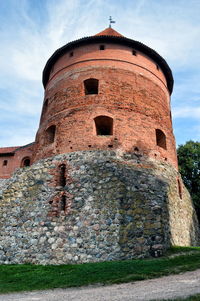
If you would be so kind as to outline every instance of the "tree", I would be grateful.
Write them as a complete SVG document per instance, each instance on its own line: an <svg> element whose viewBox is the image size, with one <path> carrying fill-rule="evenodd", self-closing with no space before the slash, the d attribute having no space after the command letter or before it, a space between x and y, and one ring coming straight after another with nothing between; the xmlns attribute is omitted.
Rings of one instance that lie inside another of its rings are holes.
<svg viewBox="0 0 200 301"><path fill-rule="evenodd" d="M188 141L183 145L179 145L178 149L177 150L179 166L179 170L182 176L184 182L192 197L198 218L198 219L200 223L200 142Z"/></svg>

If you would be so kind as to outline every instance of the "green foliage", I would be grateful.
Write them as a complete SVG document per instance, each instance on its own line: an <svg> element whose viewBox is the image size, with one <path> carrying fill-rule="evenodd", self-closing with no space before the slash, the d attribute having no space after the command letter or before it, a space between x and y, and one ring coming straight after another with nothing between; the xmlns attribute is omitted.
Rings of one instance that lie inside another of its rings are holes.
<svg viewBox="0 0 200 301"><path fill-rule="evenodd" d="M0 265L0 292L2 293L18 291L26 291L57 288L75 287L98 283L105 284L121 283L158 277L165 275L173 274L195 269L200 268L200 248L180 248L174 248L168 252L168 256L155 259L133 260L107 262L70 265L61 265L55 266L51 265L47 266L26 264L28 265Z"/></svg>
<svg viewBox="0 0 200 301"><path fill-rule="evenodd" d="M183 180L191 195L196 209L199 220L200 220L200 142L187 141L185 145L180 145L177 150L179 166L179 169L182 176Z"/></svg>

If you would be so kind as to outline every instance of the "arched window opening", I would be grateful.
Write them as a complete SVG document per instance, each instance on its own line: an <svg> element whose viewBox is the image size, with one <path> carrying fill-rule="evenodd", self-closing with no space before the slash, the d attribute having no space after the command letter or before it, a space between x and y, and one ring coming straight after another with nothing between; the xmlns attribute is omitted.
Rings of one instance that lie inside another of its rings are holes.
<svg viewBox="0 0 200 301"><path fill-rule="evenodd" d="M3 162L3 166L7 166L8 162L8 160L4 160Z"/></svg>
<svg viewBox="0 0 200 301"><path fill-rule="evenodd" d="M21 167L26 167L30 166L30 158L28 157L24 157L26 158L23 158L21 163Z"/></svg>
<svg viewBox="0 0 200 301"><path fill-rule="evenodd" d="M96 128L96 134L102 136L114 135L113 134L113 118L106 116L99 116L94 119Z"/></svg>
<svg viewBox="0 0 200 301"><path fill-rule="evenodd" d="M56 126L54 125L50 126L46 131L46 141L45 141L47 145L50 144L54 142L55 136Z"/></svg>
<svg viewBox="0 0 200 301"><path fill-rule="evenodd" d="M177 179L178 192L179 194L180 199L182 199L182 187L179 179Z"/></svg>
<svg viewBox="0 0 200 301"><path fill-rule="evenodd" d="M157 146L164 148L162 149L167 149L166 144L166 137L164 133L159 129L156 129L156 140Z"/></svg>
<svg viewBox="0 0 200 301"><path fill-rule="evenodd" d="M59 184L58 182L59 186L60 186L64 187L66 184L66 166L67 165L63 164L59 166Z"/></svg>
<svg viewBox="0 0 200 301"><path fill-rule="evenodd" d="M99 81L96 79L91 78L89 79L88 79L84 81L85 95L94 94L98 94L98 85Z"/></svg>
<svg viewBox="0 0 200 301"><path fill-rule="evenodd" d="M61 211L65 211L66 207L66 195L62 195L61 198Z"/></svg>

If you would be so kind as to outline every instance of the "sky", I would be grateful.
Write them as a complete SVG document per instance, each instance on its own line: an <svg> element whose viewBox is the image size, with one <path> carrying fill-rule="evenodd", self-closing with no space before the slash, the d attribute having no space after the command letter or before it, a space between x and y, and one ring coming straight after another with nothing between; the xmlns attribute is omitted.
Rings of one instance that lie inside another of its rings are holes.
<svg viewBox="0 0 200 301"><path fill-rule="evenodd" d="M69 42L82 37L93 35L107 28L109 24L108 20L110 15L116 22L112 27L126 37L139 41L154 49L166 60L172 70L175 82L171 101L174 132L177 145L184 144L187 140L200 141L200 20L199 16L200 10L200 0L86 0L0 0L0 134L0 147L24 145L33 142L39 125L39 121L44 95L44 90L42 84L42 72L47 60L55 50Z"/></svg>

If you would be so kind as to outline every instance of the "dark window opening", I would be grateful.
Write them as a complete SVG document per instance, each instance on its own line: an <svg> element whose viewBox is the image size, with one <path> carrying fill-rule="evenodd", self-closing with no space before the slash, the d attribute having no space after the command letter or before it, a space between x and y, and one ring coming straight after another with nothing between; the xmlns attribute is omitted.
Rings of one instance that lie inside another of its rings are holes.
<svg viewBox="0 0 200 301"><path fill-rule="evenodd" d="M66 197L67 196L63 195L61 197L61 211L65 211L66 207Z"/></svg>
<svg viewBox="0 0 200 301"><path fill-rule="evenodd" d="M178 191L180 199L182 199L182 189L181 184L179 179L177 179Z"/></svg>
<svg viewBox="0 0 200 301"><path fill-rule="evenodd" d="M157 70L160 70L159 66L157 64L156 66Z"/></svg>
<svg viewBox="0 0 200 301"><path fill-rule="evenodd" d="M136 148L135 146L134 151L138 152L139 150L137 146Z"/></svg>
<svg viewBox="0 0 200 301"><path fill-rule="evenodd" d="M107 136L109 135L113 135L113 118L111 118L107 116L99 116L94 119L96 128L96 134L99 135L103 135Z"/></svg>
<svg viewBox="0 0 200 301"><path fill-rule="evenodd" d="M166 146L166 137L164 133L159 129L156 129L156 140L157 146L164 148L162 149L167 149Z"/></svg>
<svg viewBox="0 0 200 301"><path fill-rule="evenodd" d="M28 157L24 158L23 158L21 163L21 167L26 167L30 166L30 158Z"/></svg>
<svg viewBox="0 0 200 301"><path fill-rule="evenodd" d="M113 148L113 145L108 145L109 148Z"/></svg>
<svg viewBox="0 0 200 301"><path fill-rule="evenodd" d="M88 79L84 81L85 95L94 94L98 94L98 85L99 81L96 79L91 78L89 79Z"/></svg>
<svg viewBox="0 0 200 301"><path fill-rule="evenodd" d="M7 166L8 162L8 160L4 160L3 162L3 166Z"/></svg>
<svg viewBox="0 0 200 301"><path fill-rule="evenodd" d="M105 50L105 45L100 45L99 48L101 50Z"/></svg>
<svg viewBox="0 0 200 301"><path fill-rule="evenodd" d="M50 144L54 142L55 136L56 126L54 125L50 126L46 131L46 144Z"/></svg>
<svg viewBox="0 0 200 301"><path fill-rule="evenodd" d="M134 50L132 50L132 55L136 56L137 54L138 53Z"/></svg>
<svg viewBox="0 0 200 301"><path fill-rule="evenodd" d="M89 148L91 148L91 145L88 145Z"/></svg>
<svg viewBox="0 0 200 301"><path fill-rule="evenodd" d="M58 182L59 186L60 186L64 187L66 184L66 166L67 165L63 164L59 166L59 184Z"/></svg>
<svg viewBox="0 0 200 301"><path fill-rule="evenodd" d="M69 56L71 57L75 54L73 52L70 52Z"/></svg>

